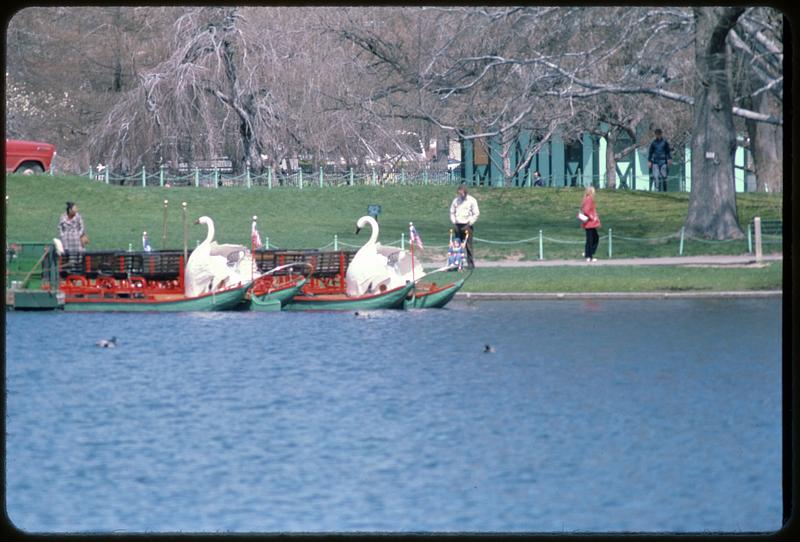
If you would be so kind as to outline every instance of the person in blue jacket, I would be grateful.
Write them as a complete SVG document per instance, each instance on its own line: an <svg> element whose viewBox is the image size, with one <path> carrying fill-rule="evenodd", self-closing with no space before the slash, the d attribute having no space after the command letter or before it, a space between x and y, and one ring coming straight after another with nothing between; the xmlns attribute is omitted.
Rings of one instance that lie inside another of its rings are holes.
<svg viewBox="0 0 800 542"><path fill-rule="evenodd" d="M661 128L654 129L655 139L651 142L648 153L648 166L651 172L650 183L650 189L653 190L654 186L656 191L667 191L667 185L668 167L672 164L671 149L667 140L663 138Z"/></svg>

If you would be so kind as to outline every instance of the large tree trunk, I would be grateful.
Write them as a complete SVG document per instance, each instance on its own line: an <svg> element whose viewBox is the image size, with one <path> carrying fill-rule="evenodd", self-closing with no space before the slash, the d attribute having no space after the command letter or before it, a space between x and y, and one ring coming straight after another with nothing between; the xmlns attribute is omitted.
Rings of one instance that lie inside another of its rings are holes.
<svg viewBox="0 0 800 542"><path fill-rule="evenodd" d="M700 7L694 9L696 28L696 71L698 80L695 93L694 124L691 143L692 157L692 183L688 214L685 222L686 232L692 236L714 239L743 238L743 233L739 225L736 204L734 165L734 155L736 143L732 114L732 102L729 81L727 73L726 36L745 8Z"/></svg>
<svg viewBox="0 0 800 542"><path fill-rule="evenodd" d="M782 126L756 122L748 121L748 131L750 138L750 148L755 166L756 178L756 188L758 192L783 192L783 155L782 151L783 135ZM752 98L753 109L760 112L780 115L781 107L774 95L769 92L764 92Z"/></svg>

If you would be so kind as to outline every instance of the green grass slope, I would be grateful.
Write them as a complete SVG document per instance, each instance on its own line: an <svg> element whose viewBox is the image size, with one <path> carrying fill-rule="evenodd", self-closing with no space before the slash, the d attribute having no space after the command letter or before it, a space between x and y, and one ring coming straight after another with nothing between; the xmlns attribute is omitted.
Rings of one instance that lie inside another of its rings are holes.
<svg viewBox="0 0 800 542"><path fill-rule="evenodd" d="M68 199L77 202L91 239L91 249L126 249L130 243L139 250L142 230L148 231L154 248L162 248L164 200L170 201L167 216L167 248L180 248L183 242L181 201L188 202L188 241L191 248L205 237L205 227L193 225L196 218L206 214L215 220L218 242L249 243L250 218L258 214L261 237L268 237L271 245L286 248L318 248L332 243L335 234L343 244L362 245L369 232L354 235L355 220L366 213L368 204L381 204L380 239L384 244L398 241L402 232L407 235L409 221L413 221L426 245L425 259L438 260L442 252L433 247L446 245L450 226L448 210L455 193L454 186L367 186L312 188L176 188L113 186L79 177L9 175L6 179L6 241L47 241L57 235L56 225ZM580 257L584 235L575 218L582 196L581 188L475 188L470 191L479 201L481 215L475 233L478 238L501 243L475 242L478 258L539 258L538 234L543 230L545 259ZM613 227L613 257L678 255L678 239L651 240L679 232L687 211L688 193L659 194L629 191L598 191L597 207L603 223L602 236ZM781 218L781 195L741 194L736 201L743 228L755 215L768 219ZM747 240L716 243L686 240L683 254L744 253L747 249ZM602 240L597 255L607 257L607 239ZM501 244L531 238L536 240L521 244ZM779 243L767 246L765 251L780 250Z"/></svg>

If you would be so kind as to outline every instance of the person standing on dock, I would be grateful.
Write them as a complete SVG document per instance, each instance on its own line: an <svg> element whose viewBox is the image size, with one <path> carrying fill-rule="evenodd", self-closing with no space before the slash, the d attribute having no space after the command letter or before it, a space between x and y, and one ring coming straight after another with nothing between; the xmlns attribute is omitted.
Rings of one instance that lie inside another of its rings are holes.
<svg viewBox="0 0 800 542"><path fill-rule="evenodd" d="M476 199L468 194L466 183L461 183L458 187L457 192L457 196L453 201L450 208L450 218L455 230L455 234L459 238L466 249L467 263L467 267L471 269L474 268L473 246L473 234L474 224L479 217L480 212Z"/></svg>
<svg viewBox="0 0 800 542"><path fill-rule="evenodd" d="M84 247L88 242L88 237L85 232L84 224L81 215L79 214L77 205L73 202L68 201L66 204L66 212L61 215L58 226L59 236L71 267L79 263L84 252Z"/></svg>

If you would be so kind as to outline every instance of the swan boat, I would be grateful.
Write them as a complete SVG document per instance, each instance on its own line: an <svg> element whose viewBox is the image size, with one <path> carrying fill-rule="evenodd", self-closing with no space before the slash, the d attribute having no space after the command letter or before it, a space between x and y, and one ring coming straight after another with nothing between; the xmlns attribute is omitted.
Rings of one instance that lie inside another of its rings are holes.
<svg viewBox="0 0 800 542"><path fill-rule="evenodd" d="M430 282L419 263L412 265L407 252L389 247L383 247L377 242L378 226L372 217L362 217L357 224L359 229L369 224L373 230L370 239L358 252L307 250L249 250L241 245L217 244L214 240L214 223L209 217L200 217L196 223L208 226L207 238L192 251L169 250L136 252L108 251L85 252L75 259L65 256L57 245L49 253L49 263L43 266L43 284L63 295L65 310L98 311L178 311L237 310L362 310L442 307L450 301L468 277L443 285Z"/></svg>
<svg viewBox="0 0 800 542"><path fill-rule="evenodd" d="M55 286L64 296L64 311L136 311L216 311L232 309L242 303L251 286L251 281L245 281L211 292L206 292L195 295L186 295L183 283L184 259L182 251L137 252L98 251L86 252L79 258L71 260L52 251L51 261L45 267L45 284L49 287Z"/></svg>
<svg viewBox="0 0 800 542"><path fill-rule="evenodd" d="M447 304L461 287L466 278L443 284L429 282L430 275L418 282L356 296L346 295L345 278L348 265L356 254L352 251L286 250L258 250L252 253L261 275L251 282L246 281L221 291L188 297L183 288L185 261L182 250L168 250L147 252L103 251L87 251L75 262L51 250L48 261L44 261L43 286L64 296L64 309L82 311L203 311L236 310L271 311L280 310L371 310L385 308L439 308Z"/></svg>
<svg viewBox="0 0 800 542"><path fill-rule="evenodd" d="M379 287L372 291L357 295L347 295L345 274L356 253L351 251L325 251L310 249L293 250L277 249L268 250L260 249L252 254L259 272L266 274L278 269L274 274L277 281L286 276L291 280L296 277L298 266L305 264L308 275L297 293L285 301L282 309L291 311L318 310L369 310L403 308L403 300L413 288L412 284L404 284L395 288ZM255 306L251 305L251 309L262 310Z"/></svg>

